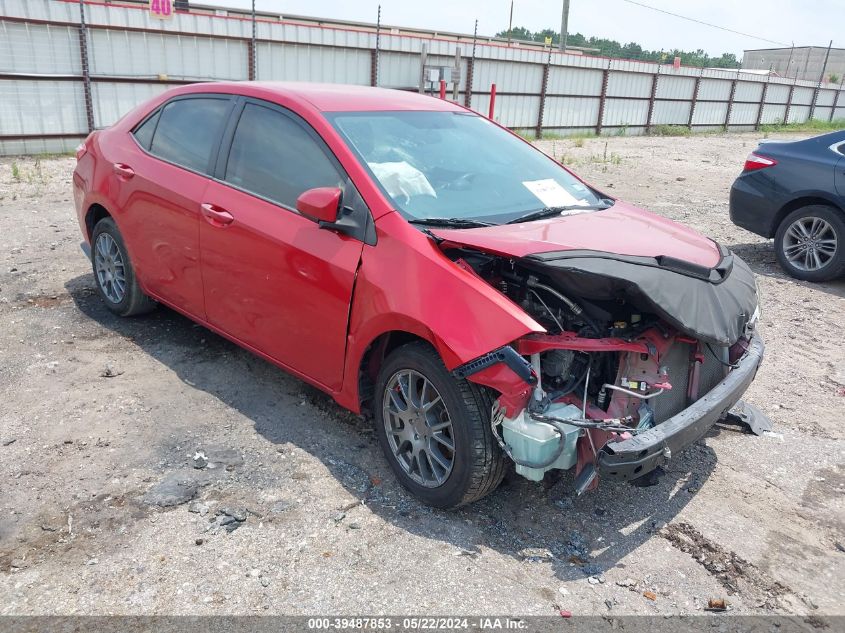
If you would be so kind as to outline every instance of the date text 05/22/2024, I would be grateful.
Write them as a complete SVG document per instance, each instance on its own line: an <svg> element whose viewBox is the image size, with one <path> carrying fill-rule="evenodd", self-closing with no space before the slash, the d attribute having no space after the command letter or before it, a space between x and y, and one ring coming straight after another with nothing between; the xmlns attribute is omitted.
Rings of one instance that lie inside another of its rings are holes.
<svg viewBox="0 0 845 633"><path fill-rule="evenodd" d="M312 630L368 630L381 631L394 629L399 630L523 630L529 625L526 621L518 618L482 617L473 618L459 617L404 617L400 619L387 617L375 617L371 618L361 617L311 618L307 621L307 629Z"/></svg>

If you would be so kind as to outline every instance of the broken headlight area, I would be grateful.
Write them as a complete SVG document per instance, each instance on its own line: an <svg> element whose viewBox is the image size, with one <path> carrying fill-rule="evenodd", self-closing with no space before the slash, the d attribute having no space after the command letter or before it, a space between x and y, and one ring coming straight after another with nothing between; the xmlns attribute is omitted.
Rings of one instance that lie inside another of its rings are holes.
<svg viewBox="0 0 845 633"><path fill-rule="evenodd" d="M452 253L457 264L486 280L546 328L547 333L529 335L456 370L457 374L496 390L500 395L491 414L492 430L503 451L513 459L520 474L537 482L548 470L576 468L576 488L579 493L595 485L598 473L625 480L641 479L702 434L740 398L762 358L762 345L753 332L758 311L754 278L744 263L733 257L712 273L672 262L670 267L591 256L512 260L465 249ZM636 463L629 468L613 447L640 437L652 438L654 446L644 447L640 458L648 457L648 463ZM728 381L729 374L744 362L754 366L747 382ZM669 439L650 430L674 428L679 416L685 419L683 431ZM731 389L713 403L704 397L726 382ZM614 467L602 470L602 464L614 462ZM615 457L602 462L601 453ZM708 406L692 407L701 401Z"/></svg>

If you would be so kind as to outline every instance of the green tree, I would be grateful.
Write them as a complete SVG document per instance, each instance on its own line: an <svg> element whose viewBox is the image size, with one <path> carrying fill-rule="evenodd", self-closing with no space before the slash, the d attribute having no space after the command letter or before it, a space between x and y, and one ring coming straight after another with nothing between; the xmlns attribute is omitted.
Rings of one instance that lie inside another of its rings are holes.
<svg viewBox="0 0 845 633"><path fill-rule="evenodd" d="M687 51L678 49L653 51L645 49L637 43L631 42L624 44L614 40L592 36L587 37L580 33L569 33L567 39L567 46L598 49L585 54L652 62L671 63L675 57L680 57L682 64L690 66L728 68L739 68L741 64L733 53L724 53L719 56L710 56L701 49ZM511 32L511 39L536 42L545 42L546 37L551 37L554 46L560 41L558 32L549 28L534 32L524 27L514 27ZM497 37L507 38L509 33L505 30L496 34Z"/></svg>
<svg viewBox="0 0 845 633"><path fill-rule="evenodd" d="M526 41L535 41L533 32L523 27L514 27L511 31L510 35L511 39ZM496 34L497 37L507 38L509 34L507 30L506 30Z"/></svg>

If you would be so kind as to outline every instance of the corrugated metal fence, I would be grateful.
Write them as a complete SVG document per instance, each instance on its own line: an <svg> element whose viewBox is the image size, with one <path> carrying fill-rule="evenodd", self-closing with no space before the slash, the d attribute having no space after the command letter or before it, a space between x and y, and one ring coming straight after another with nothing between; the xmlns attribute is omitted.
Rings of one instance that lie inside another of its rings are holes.
<svg viewBox="0 0 845 633"><path fill-rule="evenodd" d="M80 26L80 6L75 0L0 0L0 154L68 151L93 128L106 127L138 103L176 84L219 79L295 80L376 85L409 89L420 84L420 56L425 45L428 65L453 65L457 47L462 51L459 102L485 114L488 110L492 83L496 84L495 118L507 127L564 134L621 132L640 135L659 125L677 125L700 129L754 130L763 124L845 118L845 91L840 86L703 69L564 54L554 51L432 37L381 32L376 50L376 32L369 30L259 19L253 65L251 19L181 12L164 22L150 18L144 7L85 2L85 29Z"/></svg>

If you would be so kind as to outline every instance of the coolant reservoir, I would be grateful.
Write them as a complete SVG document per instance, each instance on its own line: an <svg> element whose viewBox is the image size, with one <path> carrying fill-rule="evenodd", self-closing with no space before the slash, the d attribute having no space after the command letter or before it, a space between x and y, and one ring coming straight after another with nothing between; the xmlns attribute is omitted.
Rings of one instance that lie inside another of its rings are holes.
<svg viewBox="0 0 845 633"><path fill-rule="evenodd" d="M517 462L516 472L533 481L540 481L547 470L556 469L566 470L574 466L577 460L576 451L576 443L583 429L570 425L564 425L566 431L562 439L564 446L562 453L552 464L543 468L536 468L520 465L519 461L538 463L542 463L550 459L558 447L560 435L556 429L549 424L533 421L524 410L519 416L513 419L504 418L502 422L503 432L503 439L510 449L513 456ZM543 414L560 419L581 419L581 412L579 408L570 404L553 404Z"/></svg>

